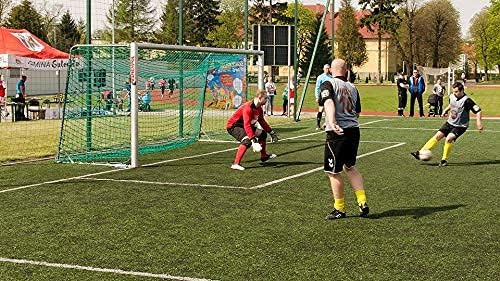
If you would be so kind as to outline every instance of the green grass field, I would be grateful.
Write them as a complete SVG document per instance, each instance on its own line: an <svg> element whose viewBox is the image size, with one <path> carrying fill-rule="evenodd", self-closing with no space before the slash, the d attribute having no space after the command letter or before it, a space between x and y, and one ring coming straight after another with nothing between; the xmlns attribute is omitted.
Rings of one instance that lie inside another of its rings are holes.
<svg viewBox="0 0 500 281"><path fill-rule="evenodd" d="M270 152L279 154L272 162L261 164L256 154L249 151L242 162L245 171L229 170L237 144L225 142L199 142L185 148L141 157L142 168L122 170L101 166L60 164L45 161L7 166L0 168L0 230L0 280L51 280L188 280L457 280L498 280L500 252L500 212L498 183L500 179L500 121L484 120L486 132L478 133L473 124L455 146L447 167L437 167L442 152L442 142L434 151L434 159L428 162L415 161L408 152L419 149L445 120L379 117L361 117L362 138L357 166L364 176L371 213L368 219L359 218L352 191L346 186L348 219L326 222L323 217L331 210L332 200L328 180L322 171L324 132L314 131L314 121L309 119L274 126L282 141L268 146ZM269 122L282 121L278 116Z"/></svg>
<svg viewBox="0 0 500 281"><path fill-rule="evenodd" d="M356 85L360 93L363 110L365 112L384 112L396 114L398 103L397 90L395 84L389 85L369 85L361 83ZM474 101L482 107L484 116L500 116L500 87L469 87L464 90ZM304 100L304 111L311 110L316 110L317 106L314 95L315 83L310 83L307 89L306 96ZM275 99L275 105L281 106L282 100L282 93L286 83L277 83L277 91L278 95ZM432 85L427 85L428 89L424 95L424 105L427 104L426 100L432 89ZM302 94L303 86L299 88L299 100ZM405 112L409 113L409 96L408 103ZM445 97L445 106L449 105ZM418 108L417 102L415 102L416 108Z"/></svg>

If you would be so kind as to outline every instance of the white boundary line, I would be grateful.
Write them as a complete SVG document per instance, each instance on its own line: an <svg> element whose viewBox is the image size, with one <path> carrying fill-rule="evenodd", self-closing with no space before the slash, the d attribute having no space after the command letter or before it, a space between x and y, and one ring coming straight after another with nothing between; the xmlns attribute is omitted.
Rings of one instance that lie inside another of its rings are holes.
<svg viewBox="0 0 500 281"><path fill-rule="evenodd" d="M183 186L206 187L225 188L230 189L234 189L253 190L258 189L276 184L291 179L307 175L314 172L320 171L324 169L324 167L320 167L310 170L297 174L272 181L266 183L251 187L227 186L217 185L197 184L183 183L161 182L146 181L134 180L121 180L106 178L107 179L99 178L84 178L85 180L108 181L121 182L138 183L158 185L172 185ZM370 152L357 156L357 159L393 148L401 146L407 144L403 142L389 142L397 144L377 150Z"/></svg>
<svg viewBox="0 0 500 281"><path fill-rule="evenodd" d="M125 169L111 170L78 176L66 178L50 181L21 186L9 189L4 190L0 190L0 193L4 193L43 185L64 182L73 180L78 179L82 179L88 177L105 174L118 172L133 169L131 168L123 168ZM142 165L144 167L154 166L160 164L172 162L182 160L196 158L225 152L232 151L238 148L233 148L227 149L206 153L189 156L178 158L166 160L148 164ZM284 139L281 141L287 140L310 136L312 135L324 133L324 131L317 132L300 136ZM364 123L359 125L373 124L371 123L386 121L389 119L383 119L379 120L376 120Z"/></svg>
<svg viewBox="0 0 500 281"><path fill-rule="evenodd" d="M199 184L185 183L163 182L150 181L134 180L113 179L111 178L97 178L87 177L82 179L87 180L102 181L123 182L138 183L142 184L161 185L187 186L200 187L214 187L218 188L235 189L248 189L248 187L232 186L217 185L207 184Z"/></svg>
<svg viewBox="0 0 500 281"><path fill-rule="evenodd" d="M81 179L87 177L105 174L116 172L122 170L110 170L106 171L94 173L78 176L50 181L32 184L13 188L4 190L0 190L0 193L3 193L32 187L41 186L41 185L57 183L73 180L77 179ZM128 170L132 168L124 168L126 169L121 169L124 170Z"/></svg>
<svg viewBox="0 0 500 281"><path fill-rule="evenodd" d="M436 128L432 129L428 128L402 127L371 127L367 126L369 127L364 127L362 128L369 129L383 129L402 130L406 130L425 131L438 131L439 129L440 128ZM499 133L500 131L492 130L488 130L486 129L482 131L485 132L490 132ZM479 130L473 129L469 129L468 132L479 132Z"/></svg>
<svg viewBox="0 0 500 281"><path fill-rule="evenodd" d="M312 173L323 170L325 168L323 167L319 167L314 169L304 172L287 177L269 182L251 187L250 189L258 189L272 185L278 183L291 179L303 176ZM377 153L385 150L401 146L407 144L403 142L394 145L377 150L370 152L357 156L357 159Z"/></svg>
<svg viewBox="0 0 500 281"><path fill-rule="evenodd" d="M112 273L117 274L137 276L155 278L174 280L189 281L213 281L215 280L208 279L192 278L188 277L174 276L167 274L157 274L144 272L128 271L117 269L99 268L95 267L65 264L44 262L20 259L16 259L6 258L0 257L0 262L12 263L19 264L25 264L41 266L60 268L82 270L97 272Z"/></svg>

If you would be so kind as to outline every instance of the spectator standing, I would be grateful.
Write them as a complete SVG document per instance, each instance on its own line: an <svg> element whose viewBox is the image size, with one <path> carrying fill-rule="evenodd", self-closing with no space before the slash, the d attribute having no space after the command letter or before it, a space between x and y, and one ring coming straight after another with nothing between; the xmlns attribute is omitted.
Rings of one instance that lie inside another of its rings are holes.
<svg viewBox="0 0 500 281"><path fill-rule="evenodd" d="M408 82L406 76L401 73L400 73L397 80L398 100L398 116L400 116L404 117L404 110L407 104L407 91L409 87Z"/></svg>
<svg viewBox="0 0 500 281"><path fill-rule="evenodd" d="M287 84L282 94L283 98L283 104L282 102L283 111L282 116L286 116L287 115L288 103L289 88Z"/></svg>
<svg viewBox="0 0 500 281"><path fill-rule="evenodd" d="M433 94L437 95L436 96L436 108L434 113L440 116L442 115L443 107L443 100L445 88L442 83L441 79L437 79L436 83L433 88Z"/></svg>
<svg viewBox="0 0 500 281"><path fill-rule="evenodd" d="M1 113L3 117L7 117L9 114L6 109L6 82L4 81L4 77L2 74L0 77L0 115ZM4 112L5 110L5 114Z"/></svg>
<svg viewBox="0 0 500 281"><path fill-rule="evenodd" d="M419 113L420 117L424 117L423 102L422 96L425 91L425 83L423 77L419 75L419 72L416 68L413 72L413 76L409 78L409 89L411 97L410 98L410 111L409 116L413 118L414 114L415 99L417 100L419 107Z"/></svg>
<svg viewBox="0 0 500 281"><path fill-rule="evenodd" d="M320 88L323 83L328 80L332 78L332 76L330 72L330 66L329 64L325 64L323 68L323 73L317 77L316 81L315 94L316 101L318 104L318 110L316 119L317 123L316 130L320 130L321 128L321 121L324 109L323 106L319 105L320 97Z"/></svg>
<svg viewBox="0 0 500 281"><path fill-rule="evenodd" d="M20 102L24 103L26 98L26 88L25 83L27 79L27 76L23 75L22 75L20 80L17 82L16 87L16 97L14 97L20 101L18 102Z"/></svg>
<svg viewBox="0 0 500 281"><path fill-rule="evenodd" d="M27 75L22 75L20 80L17 82L16 87L16 95L13 101L17 103L16 106L15 119L18 120L25 120L27 119L25 115L24 114L24 110L27 93L26 95L26 87L25 83L27 79Z"/></svg>
<svg viewBox="0 0 500 281"><path fill-rule="evenodd" d="M159 80L158 84L160 88L161 92L161 98L163 99L166 87L166 80L163 78Z"/></svg>
<svg viewBox="0 0 500 281"><path fill-rule="evenodd" d="M268 77L268 80L266 84L265 83L265 87L267 94L268 98L267 102L265 106L266 107L264 111L269 117L269 115L273 115L273 104L276 91L276 87L272 79L272 77Z"/></svg>
<svg viewBox="0 0 500 281"><path fill-rule="evenodd" d="M169 93L169 97L172 97L175 87L175 83L176 83L175 79L173 77L169 79L168 80L168 85Z"/></svg>

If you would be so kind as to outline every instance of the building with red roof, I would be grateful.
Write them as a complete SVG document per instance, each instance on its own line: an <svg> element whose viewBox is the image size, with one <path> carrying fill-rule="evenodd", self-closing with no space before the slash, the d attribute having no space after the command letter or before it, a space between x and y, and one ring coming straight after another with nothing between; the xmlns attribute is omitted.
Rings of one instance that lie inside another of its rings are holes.
<svg viewBox="0 0 500 281"><path fill-rule="evenodd" d="M361 79L365 79L365 77L369 76L376 81L376 76L378 72L378 43L377 28L375 27L373 33L365 27L360 27L359 31L366 44L368 59L362 67L355 67L354 71L358 73ZM396 73L398 64L401 64L399 56L391 41L391 37L387 34L382 34L381 59L381 64L382 76L386 79L391 78ZM325 27L329 38L331 38L332 30L332 14L330 10L325 19ZM304 7L316 13L324 13L326 7L321 4L317 4L315 5L304 5ZM359 21L369 12L365 10L356 10L355 15L356 19ZM334 16L335 19L333 29L337 30L340 23L339 13L337 11ZM337 49L337 45L336 43L335 49Z"/></svg>

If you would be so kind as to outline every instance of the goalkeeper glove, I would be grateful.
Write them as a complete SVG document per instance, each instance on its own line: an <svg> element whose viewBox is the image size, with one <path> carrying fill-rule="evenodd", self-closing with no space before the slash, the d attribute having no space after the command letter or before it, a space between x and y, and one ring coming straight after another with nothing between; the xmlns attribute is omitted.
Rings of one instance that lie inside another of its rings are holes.
<svg viewBox="0 0 500 281"><path fill-rule="evenodd" d="M251 141L252 143L252 148L253 152L260 152L262 149L262 147L254 137Z"/></svg>
<svg viewBox="0 0 500 281"><path fill-rule="evenodd" d="M272 130L270 133L271 138L271 142L274 143L274 142L278 142L279 139L277 134Z"/></svg>

